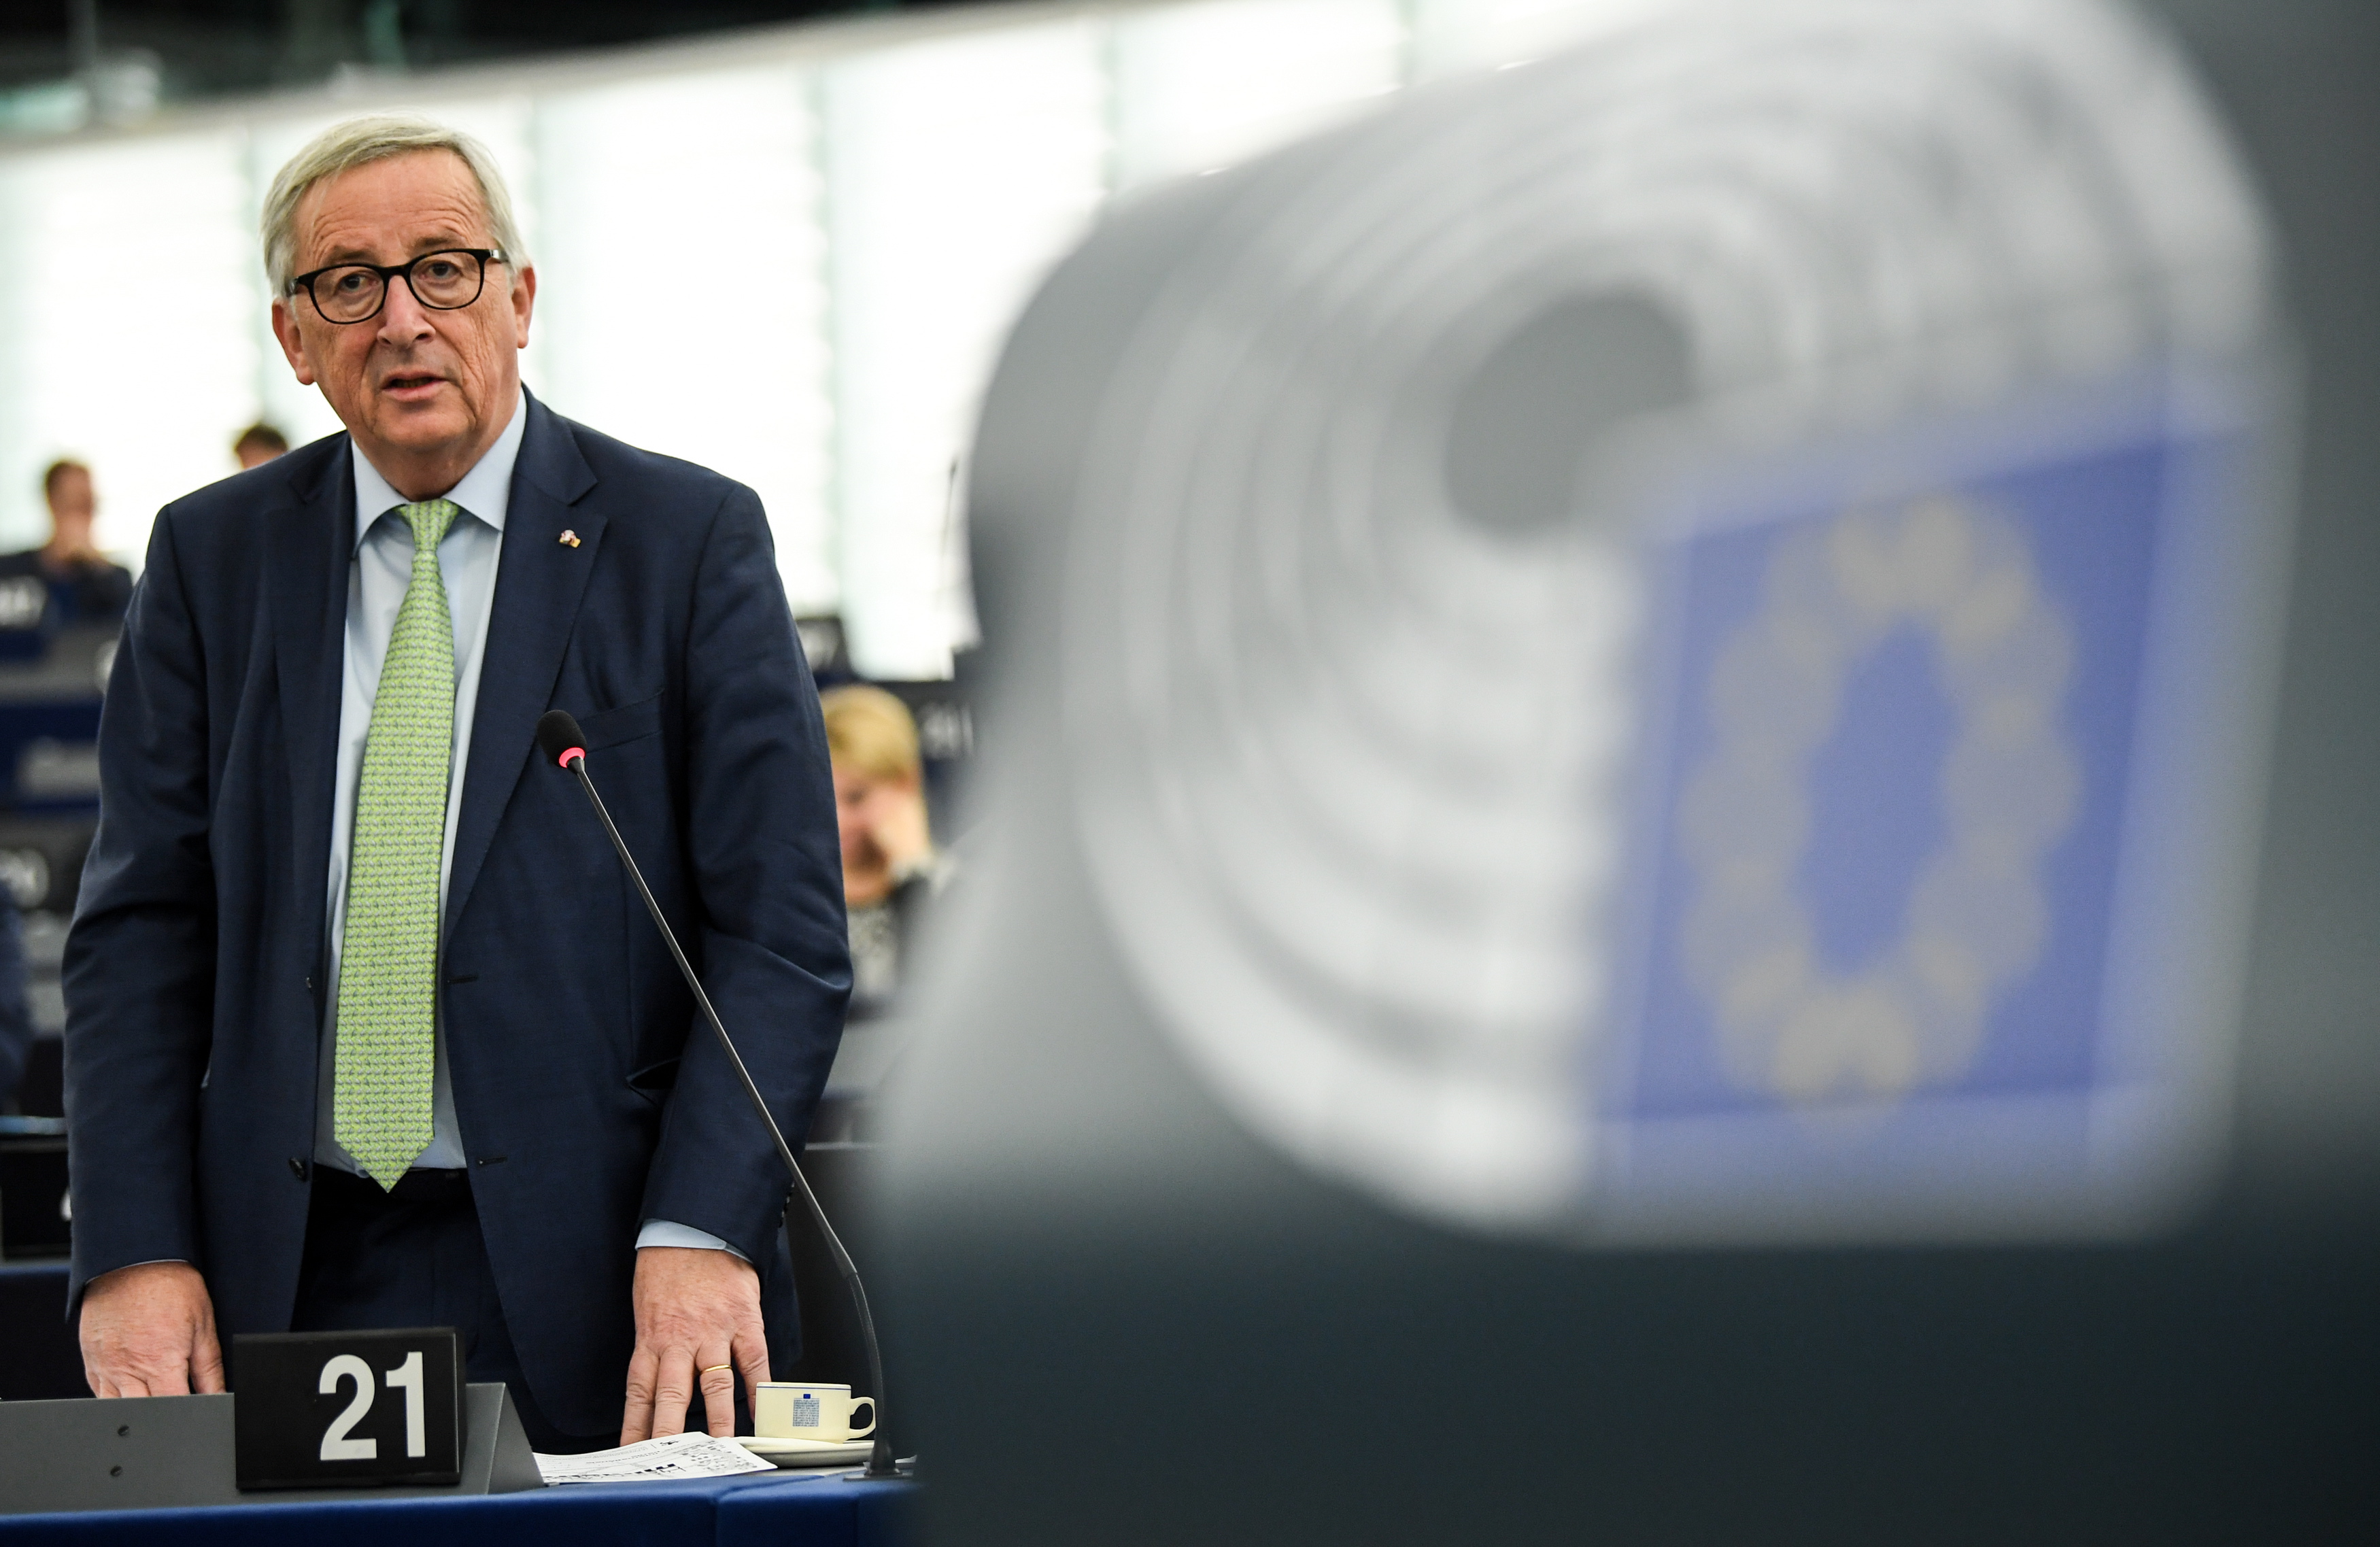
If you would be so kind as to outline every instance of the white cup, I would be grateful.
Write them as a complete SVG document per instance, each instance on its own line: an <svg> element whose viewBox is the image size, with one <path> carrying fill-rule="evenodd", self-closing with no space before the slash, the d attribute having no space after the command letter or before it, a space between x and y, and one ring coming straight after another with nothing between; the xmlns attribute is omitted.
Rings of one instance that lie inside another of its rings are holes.
<svg viewBox="0 0 2380 1547"><path fill-rule="evenodd" d="M877 1424L877 1407L872 1396L853 1397L849 1384L772 1383L759 1384L754 1405L754 1430L756 1437L844 1442L871 1435ZM865 1407L868 1416L865 1427L853 1428L854 1409Z"/></svg>

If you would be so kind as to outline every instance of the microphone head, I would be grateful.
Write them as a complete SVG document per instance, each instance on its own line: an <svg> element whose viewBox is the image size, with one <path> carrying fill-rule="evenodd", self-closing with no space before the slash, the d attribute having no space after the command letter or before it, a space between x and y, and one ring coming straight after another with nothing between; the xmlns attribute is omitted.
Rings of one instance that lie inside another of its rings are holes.
<svg viewBox="0 0 2380 1547"><path fill-rule="evenodd" d="M540 718L536 729L536 740L540 750L558 766L567 768L573 756L584 759L583 735L574 716L565 711L550 710Z"/></svg>

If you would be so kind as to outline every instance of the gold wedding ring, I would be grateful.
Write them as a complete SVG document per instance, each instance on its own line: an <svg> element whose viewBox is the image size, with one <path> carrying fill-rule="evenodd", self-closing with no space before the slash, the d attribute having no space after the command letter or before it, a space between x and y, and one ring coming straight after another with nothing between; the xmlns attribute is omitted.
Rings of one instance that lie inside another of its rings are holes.
<svg viewBox="0 0 2380 1547"><path fill-rule="evenodd" d="M698 1372L704 1376L717 1370L732 1370L735 1367L730 1363L723 1363L704 1368Z"/></svg>

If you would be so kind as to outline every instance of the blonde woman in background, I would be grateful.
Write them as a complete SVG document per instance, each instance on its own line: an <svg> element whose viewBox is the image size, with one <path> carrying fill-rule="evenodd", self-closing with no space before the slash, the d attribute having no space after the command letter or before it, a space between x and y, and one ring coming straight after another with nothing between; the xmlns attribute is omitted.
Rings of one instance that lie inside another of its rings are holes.
<svg viewBox="0 0 2380 1547"><path fill-rule="evenodd" d="M924 907L941 883L943 868L931 841L916 723L903 700L880 688L854 685L826 690L820 700L833 774L854 979L850 1018L856 1021L885 1012L902 984L905 953Z"/></svg>

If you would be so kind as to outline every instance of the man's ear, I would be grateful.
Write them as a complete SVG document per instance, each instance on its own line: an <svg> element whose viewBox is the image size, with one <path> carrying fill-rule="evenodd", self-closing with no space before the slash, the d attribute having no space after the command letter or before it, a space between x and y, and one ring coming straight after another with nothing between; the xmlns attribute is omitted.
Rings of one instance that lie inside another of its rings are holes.
<svg viewBox="0 0 2380 1547"><path fill-rule="evenodd" d="M536 272L533 266L525 266L516 270L516 279L510 297L516 321L516 348L528 347L530 323L537 285Z"/></svg>
<svg viewBox="0 0 2380 1547"><path fill-rule="evenodd" d="M271 311L272 329L298 381L304 385L315 385L317 377L310 359L288 298L283 297L273 300Z"/></svg>

